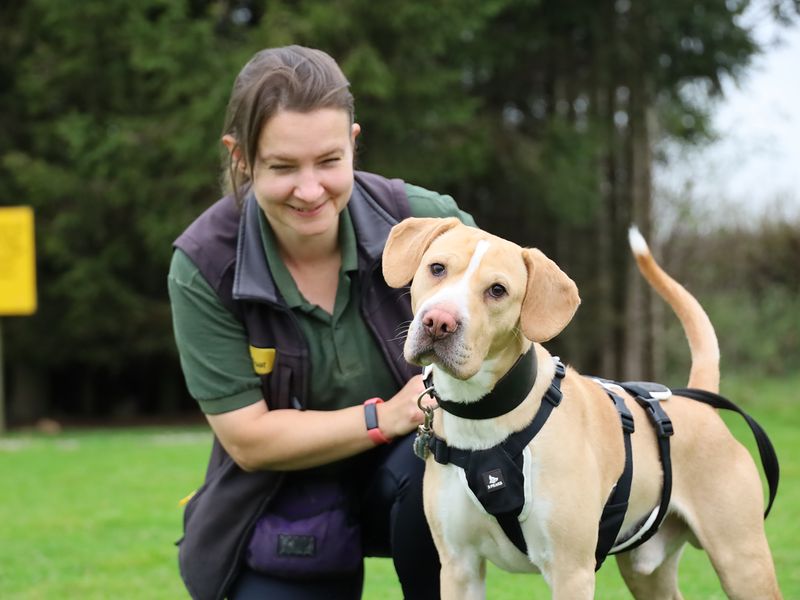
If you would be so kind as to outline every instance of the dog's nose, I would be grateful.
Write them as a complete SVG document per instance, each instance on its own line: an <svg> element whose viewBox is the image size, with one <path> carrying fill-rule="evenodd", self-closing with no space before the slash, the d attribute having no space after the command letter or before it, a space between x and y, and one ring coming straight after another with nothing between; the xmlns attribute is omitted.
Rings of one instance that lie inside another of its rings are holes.
<svg viewBox="0 0 800 600"><path fill-rule="evenodd" d="M451 313L443 310L434 308L428 311L424 316L422 320L422 324L428 334L435 341L443 338L456 331L458 327L458 323Z"/></svg>

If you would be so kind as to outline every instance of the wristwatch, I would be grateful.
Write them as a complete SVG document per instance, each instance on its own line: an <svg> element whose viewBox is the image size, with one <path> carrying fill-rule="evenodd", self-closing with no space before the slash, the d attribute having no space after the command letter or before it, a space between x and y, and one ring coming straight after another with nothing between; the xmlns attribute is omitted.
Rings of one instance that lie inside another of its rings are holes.
<svg viewBox="0 0 800 600"><path fill-rule="evenodd" d="M365 421L368 435L371 440L377 445L390 443L392 439L385 436L379 428L376 405L383 402L383 399L375 397L364 402Z"/></svg>

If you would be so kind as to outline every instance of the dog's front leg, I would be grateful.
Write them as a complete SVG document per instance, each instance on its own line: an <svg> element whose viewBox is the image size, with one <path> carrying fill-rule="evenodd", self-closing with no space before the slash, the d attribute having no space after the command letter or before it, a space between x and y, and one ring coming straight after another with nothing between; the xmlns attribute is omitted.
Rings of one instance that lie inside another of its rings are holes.
<svg viewBox="0 0 800 600"><path fill-rule="evenodd" d="M566 556L562 554L560 558L556 555L548 567L543 568L542 572L551 589L551 596L553 600L590 600L594 598L595 584L595 560L593 554L588 561L578 561L575 556Z"/></svg>
<svg viewBox="0 0 800 600"><path fill-rule="evenodd" d="M483 600L485 596L486 563L484 559L473 552L466 550L457 556L442 557L441 578L441 600Z"/></svg>

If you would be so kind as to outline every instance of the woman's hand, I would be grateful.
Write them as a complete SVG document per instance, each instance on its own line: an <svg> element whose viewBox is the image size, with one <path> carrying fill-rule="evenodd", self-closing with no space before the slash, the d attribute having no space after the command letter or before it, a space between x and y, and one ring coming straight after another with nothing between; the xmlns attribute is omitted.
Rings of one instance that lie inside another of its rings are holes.
<svg viewBox="0 0 800 600"><path fill-rule="evenodd" d="M422 374L413 377L393 396L377 407L378 415L378 423L382 433L390 438L400 437L416 429L424 421L424 414L420 409L418 405L419 396L425 391ZM434 401L426 394L422 401L423 406L435 405Z"/></svg>

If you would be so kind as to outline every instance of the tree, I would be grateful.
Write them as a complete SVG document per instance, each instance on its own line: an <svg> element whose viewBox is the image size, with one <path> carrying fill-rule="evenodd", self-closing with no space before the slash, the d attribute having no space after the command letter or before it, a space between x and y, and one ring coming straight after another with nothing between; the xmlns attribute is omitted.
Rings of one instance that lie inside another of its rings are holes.
<svg viewBox="0 0 800 600"><path fill-rule="evenodd" d="M652 311L626 248L625 232L632 219L649 232L653 143L664 135L691 142L705 134L708 99L719 93L719 81L744 69L757 47L739 18L750 3L677 0L672 3L580 0L567 6L554 0L443 0L435 2L196 0L178 4L161 0L88 0L78 3L15 0L0 6L0 195L4 202L28 202L36 208L41 310L35 317L9 323L8 349L17 389L43 384L58 409L107 414L127 394L132 412L176 407L182 385L173 346L165 281L173 238L217 195L219 133L226 99L237 70L257 49L296 42L325 49L340 61L357 97L357 117L364 129L358 154L359 166L452 194L489 231L547 252L576 280L586 301L574 322L552 347L582 368L620 377L627 369L646 376L652 371ZM796 0L773 0L766 4L779 18L791 19Z"/></svg>
<svg viewBox="0 0 800 600"><path fill-rule="evenodd" d="M650 298L633 270L626 239L627 226L636 221L645 234L650 233L652 148L661 135L689 141L703 137L707 124L708 99L719 93L721 78L738 74L757 50L750 32L738 23L748 3L682 2L675 3L602 1L573 3L567 11L562 3L546 0L538 3L507 2L485 23L473 52L476 73L482 74L471 93L481 96L493 122L494 144L489 174L480 181L504 199L513 199L501 217L489 216L488 228L502 232L511 229L521 243L540 245L574 276L584 296L592 299L580 309L577 319L557 343L580 365L614 376L653 376L652 330L654 326ZM464 188L459 199L469 198L470 190ZM471 190L481 190L480 184L470 181Z"/></svg>
<svg viewBox="0 0 800 600"><path fill-rule="evenodd" d="M112 408L103 395L121 392L110 382L115 378L138 383L125 393L146 396L158 393L160 363L174 356L165 282L172 238L216 193L216 133L221 126L221 108L241 56L231 52L231 42L215 33L213 19L190 17L175 3L124 0L65 3L36 0L15 6L5 50L8 87L3 97L6 139L0 157L0 178L4 199L32 204L36 212L40 292L39 313L33 318L12 322L9 328L12 362L19 373L50 374L51 396L68 405L73 397L84 413L103 413ZM154 385L148 385L133 373L144 370L153 373ZM136 401L152 406L151 398Z"/></svg>

